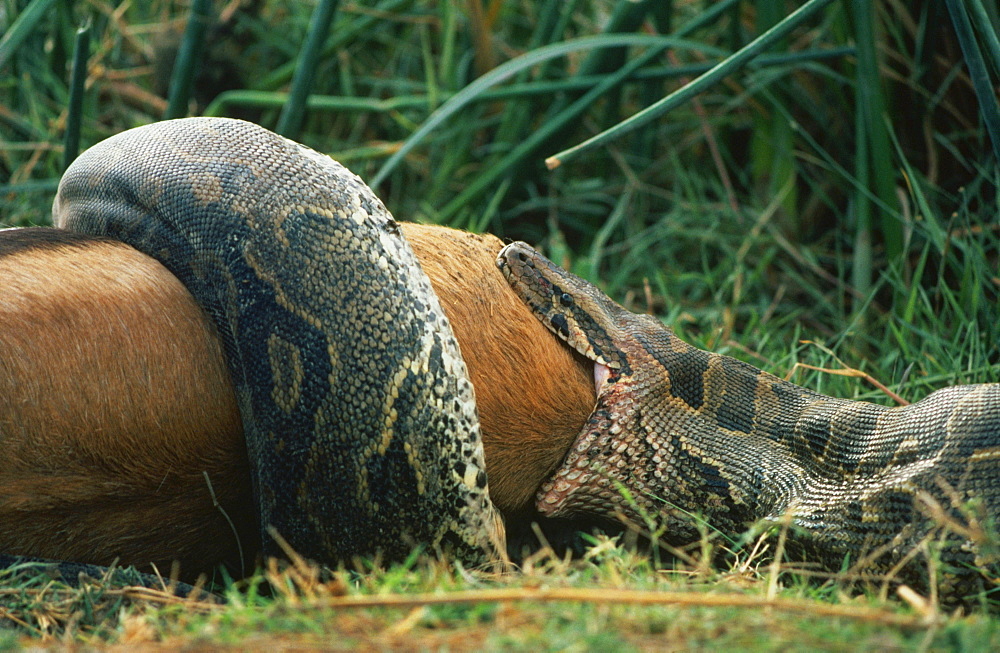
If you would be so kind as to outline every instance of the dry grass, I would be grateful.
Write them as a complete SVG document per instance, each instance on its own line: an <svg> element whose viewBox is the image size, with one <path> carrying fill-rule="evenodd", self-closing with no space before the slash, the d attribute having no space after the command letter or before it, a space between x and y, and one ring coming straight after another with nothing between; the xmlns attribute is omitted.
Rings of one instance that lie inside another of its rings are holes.
<svg viewBox="0 0 1000 653"><path fill-rule="evenodd" d="M905 586L894 585L893 595L880 598L877 584L860 584L848 573L821 578L790 564L769 564L765 545L720 564L688 566L673 560L657 567L649 556L621 545L617 538L598 537L584 559L569 560L544 549L526 559L517 573L489 574L458 569L448 563L425 559L387 569L327 572L298 559L292 563L271 562L258 576L220 589L225 603L206 595L183 600L164 590L110 586L100 579L88 580L78 588L38 580L0 591L0 620L15 629L0 637L0 648L75 642L106 650L140 646L143 650L200 649L281 650L339 650L357 647L393 649L522 650L596 648L685 650L710 643L713 648L856 650L925 650L965 642L982 651L1000 645L1000 629L995 619L980 610L946 606ZM714 544L698 544L707 552Z"/></svg>
<svg viewBox="0 0 1000 653"><path fill-rule="evenodd" d="M674 78L649 79L610 94L520 160L507 155L550 125L575 92L522 87L460 110L408 156L377 191L400 219L441 220L529 240L637 309L656 312L698 346L734 354L780 375L802 369L797 382L839 396L885 400L857 380L875 380L901 400L913 400L942 385L997 380L1000 368L999 233L991 224L996 215L997 162L989 160L960 55L930 1L876 3L879 65L866 85L854 57L787 63L736 75L691 106L553 175L542 171L542 159L621 120L677 87ZM662 547L645 557L610 539L599 540L583 560L567 561L546 550L526 561L520 573L499 578L425 561L391 569L325 574L303 563L269 567L253 579L220 589L228 603L176 599L167 593L109 586L99 580L72 589L46 578L0 578L0 618L13 629L0 631L0 649L66 643L131 650L510 649L1000 650L1000 626L986 601L963 608L946 607L934 592L822 573L784 560L773 534L748 539L740 548L708 531L691 547ZM316 92L331 98L328 108L314 111L300 140L339 157L369 179L444 100L466 87L479 71L548 43L602 32L615 8L641 5L608 0L523 2L413 3L383 0L374 7L343 2L334 38L344 35L321 64ZM90 17L95 27L84 108L83 145L161 117L166 102L159 86L160 43L181 28L183 3L89 1L45 22L0 77L0 224L45 223L60 170L66 101L64 53L74 20ZM269 94L285 88L312 3L224 3L240 29L220 34L206 60L210 74L238 60L244 89ZM858 172L867 149L857 141L854 81L872 89L884 82L892 148L871 164L870 178L893 180L890 195L865 185ZM827 18L789 39L788 54L854 44L851 20L836 6ZM699 42L719 49L760 30L759 17L777 4L762 0L698 32ZM891 257L876 231L866 257L858 255L859 204L875 192L880 226L906 234L904 252ZM586 66L590 52L527 69L517 81L537 84L571 81ZM713 56L678 48L653 66L699 63ZM276 109L230 104L231 109L273 128ZM672 2L677 24L701 13L704 3ZM872 292L854 287L854 268L872 264ZM460 205L453 201L497 169L504 173ZM539 29L546 10L563 33ZM344 98L371 101L364 110L336 104ZM852 370L849 377L827 374L833 368ZM657 31L650 17L637 30Z"/></svg>

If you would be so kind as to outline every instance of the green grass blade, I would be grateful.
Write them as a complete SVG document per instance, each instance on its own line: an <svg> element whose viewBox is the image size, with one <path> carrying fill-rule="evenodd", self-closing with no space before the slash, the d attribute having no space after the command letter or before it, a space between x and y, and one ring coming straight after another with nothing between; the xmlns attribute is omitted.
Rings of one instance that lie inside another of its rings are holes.
<svg viewBox="0 0 1000 653"><path fill-rule="evenodd" d="M992 61L994 71L1000 76L1000 38L990 19L982 0L970 0L973 15L975 18L975 26L981 35L986 44L986 48Z"/></svg>
<svg viewBox="0 0 1000 653"><path fill-rule="evenodd" d="M89 22L77 30L75 41L70 86L70 98L67 116L67 122L64 143L64 169L68 168L76 156L79 150L80 132L82 120L82 107L86 81L90 39L90 26Z"/></svg>
<svg viewBox="0 0 1000 653"><path fill-rule="evenodd" d="M521 71L543 62L574 52L595 48L620 47L625 45L687 48L709 53L718 51L701 43L669 37L634 34L605 34L597 36L583 37L542 47L508 61L475 80L438 108L419 129L409 136L400 148L382 167L369 183L374 189L380 184L403 158L431 132L450 117L467 105L488 89L509 79Z"/></svg>
<svg viewBox="0 0 1000 653"><path fill-rule="evenodd" d="M594 87L544 124L510 152L499 162L490 166L470 184L441 211L440 219L447 220L476 196L494 184L500 177L504 176L548 138L577 118L598 99L630 77L638 69L659 55L666 46L651 48L642 55L627 63L615 73L607 75Z"/></svg>
<svg viewBox="0 0 1000 653"><path fill-rule="evenodd" d="M358 39L360 34L377 27L382 16L405 13L408 6L413 4L415 0L388 0L371 8L370 12L363 15L345 25L343 30L338 29L326 42L322 50L322 56L327 56ZM298 61L291 61L277 67L261 78L253 87L257 90L274 90L288 83L294 76Z"/></svg>
<svg viewBox="0 0 1000 653"><path fill-rule="evenodd" d="M187 115L189 99L204 48L204 38L208 25L211 0L193 0L183 38L172 73L168 96L168 106L163 119L179 118Z"/></svg>
<svg viewBox="0 0 1000 653"><path fill-rule="evenodd" d="M559 41L565 32L556 29L565 30L565 24L562 19L567 13L561 13L560 9L565 8L565 12L571 12L577 0L546 0L539 13L539 21L534 27L528 49L530 51L549 43ZM534 113L540 108L536 102L523 102L511 105L504 115L503 120L495 133L497 142L510 143L517 142L522 134L529 131ZM538 69L537 78L541 80L551 76L550 63ZM526 83L530 78L529 71L524 71L516 77L518 84Z"/></svg>
<svg viewBox="0 0 1000 653"><path fill-rule="evenodd" d="M641 26L649 10L651 0L641 0L637 2L619 2L614 4L614 8L604 28L604 34L625 33L633 32ZM581 65L580 74L589 74L609 72L616 69L622 65L626 52L624 47L597 49L589 54Z"/></svg>
<svg viewBox="0 0 1000 653"><path fill-rule="evenodd" d="M0 39L0 68L1 70L19 46L32 32L37 24L53 4L54 0L32 0L14 21L10 28Z"/></svg>
<svg viewBox="0 0 1000 653"><path fill-rule="evenodd" d="M278 120L276 131L289 138L296 138L301 128L306 106L306 101L311 90L317 63L321 54L323 44L327 37L333 17L339 4L339 0L321 0L312 15L307 36L300 55L293 79L288 102L285 106Z"/></svg>
<svg viewBox="0 0 1000 653"><path fill-rule="evenodd" d="M377 113L388 113L411 109L418 109L426 106L428 102L427 95L401 95L383 99L364 97L355 97L320 95L310 95L306 100L306 109L336 112L346 112L351 111ZM238 90L224 92L216 97L204 110L203 116L225 116L228 108L235 107L266 109L279 109L285 106L289 101L290 94L283 92Z"/></svg>
<svg viewBox="0 0 1000 653"><path fill-rule="evenodd" d="M566 149L547 159L546 163L551 169L589 149L593 148L641 126L691 99L691 98L714 85L751 61L766 48L783 37L807 19L833 2L833 0L810 0L779 23L743 48L733 54L711 70L661 100L624 121L571 148Z"/></svg>
<svg viewBox="0 0 1000 653"><path fill-rule="evenodd" d="M598 75L592 75L547 82L529 82L522 85L513 85L488 91L477 97L478 102L540 94L549 95L559 92L591 89L604 78ZM425 101L410 95L402 98L398 96L382 100L357 97L313 96L308 97L306 106L310 110L321 108L331 111L350 110L383 112L411 108ZM288 95L284 93L269 94L261 91L240 90L222 93L203 111L204 115L225 115L229 107L260 108L279 108L287 101ZM712 63L699 63L676 67L643 68L634 75L634 79L649 80L653 81L700 73L711 68ZM850 47L825 50L806 51L760 58L754 65L776 64L785 59L790 63L800 60L813 59L836 58L853 51ZM680 29L675 36L688 33L709 24L723 11L738 0L724 0ZM356 25L352 22L344 26L348 31ZM331 40L341 40L340 30ZM357 20L366 22L370 17L366 15ZM446 93L442 93L442 101L450 96Z"/></svg>
<svg viewBox="0 0 1000 653"><path fill-rule="evenodd" d="M876 227L880 228L884 238L886 254L890 262L897 262L902 254L903 238L901 224L890 212L876 209L876 205L868 198L873 197L880 199L880 206L891 207L895 202L895 179L892 153L887 132L886 115L886 102L876 50L875 24L876 20L874 7L869 0L855 0L852 4L857 55L857 65L855 81L855 177L858 181L853 194L853 204L856 215L855 248L852 283L862 296L867 296L871 286L873 270L873 233Z"/></svg>
<svg viewBox="0 0 1000 653"><path fill-rule="evenodd" d="M955 29L980 107L980 111L992 144L996 160L1000 163L1000 106L990 81L983 57L976 42L971 23L962 0L945 0Z"/></svg>
<svg viewBox="0 0 1000 653"><path fill-rule="evenodd" d="M367 97L311 94L307 99L306 106L309 111L389 113L422 108L432 103L425 94L396 95L382 99ZM530 81L487 90L472 98L470 102L489 102L540 96L549 97L559 92L590 90L606 81L606 76L591 75L560 80ZM221 93L202 111L203 116L225 116L232 108L280 109L288 102L289 94L285 92L246 90L235 90ZM855 53L853 46L836 48L809 50L786 54L762 56L753 65L759 69L809 61L820 61L841 58ZM642 67L627 77L624 82L639 82L660 81L699 74L711 69L718 61L677 66ZM443 92L440 100L447 101L456 94Z"/></svg>

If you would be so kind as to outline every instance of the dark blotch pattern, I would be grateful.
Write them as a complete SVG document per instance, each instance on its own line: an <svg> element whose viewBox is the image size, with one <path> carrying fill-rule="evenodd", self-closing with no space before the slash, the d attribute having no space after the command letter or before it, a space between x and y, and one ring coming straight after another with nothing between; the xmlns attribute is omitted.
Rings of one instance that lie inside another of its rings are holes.
<svg viewBox="0 0 1000 653"><path fill-rule="evenodd" d="M486 487L482 447L472 391L454 338L428 281L388 212L364 183L336 162L252 124L235 120L197 118L159 123L120 134L83 153L64 175L53 212L58 224L79 232L118 239L162 261L187 287L217 325L239 400L263 534L273 526L300 555L329 564L382 554L386 560L404 559L418 543L434 551L451 541L454 554L474 565L502 556L503 532ZM263 539L266 554L282 554L273 541ZM470 473L455 475L458 463Z"/></svg>
<svg viewBox="0 0 1000 653"><path fill-rule="evenodd" d="M743 362L687 346L656 320L625 311L594 286L558 268L522 243L509 245L545 276L542 283L512 268L506 272L511 283L545 323L555 286L574 296L573 324L592 342L598 342L622 358L621 371L599 396L597 409L563 463L538 494L537 508L550 517L589 516L617 520L621 514L643 529L654 515L664 528L663 537L683 545L700 536L696 515L728 538L738 538L750 524L762 521L789 525L786 553L801 553L810 564L836 574L846 562L857 575L892 573L894 579L926 589L928 562L921 546L930 540L942 564L935 563L939 592L972 592L990 586L1000 569L991 540L979 528L1000 520L1000 383L943 388L914 404L896 408L824 396L776 378Z"/></svg>

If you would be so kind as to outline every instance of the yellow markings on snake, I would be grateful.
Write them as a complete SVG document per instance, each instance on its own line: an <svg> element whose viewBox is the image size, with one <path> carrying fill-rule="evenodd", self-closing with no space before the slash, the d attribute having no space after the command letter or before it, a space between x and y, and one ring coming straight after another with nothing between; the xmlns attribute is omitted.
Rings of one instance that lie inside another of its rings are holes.
<svg viewBox="0 0 1000 653"><path fill-rule="evenodd" d="M330 372L328 376L328 382L330 387L337 387L341 371L340 358L338 350L333 342L327 341L327 354L330 365ZM317 425L321 419L325 421L325 411L319 410L317 413ZM346 430L340 429L340 438L342 441L346 440Z"/></svg>
<svg viewBox="0 0 1000 653"><path fill-rule="evenodd" d="M404 444L404 451L407 455L407 458L414 472L417 483L417 488L418 494L423 495L426 490L425 476L419 463L419 458L418 453L412 443L408 442Z"/></svg>
<svg viewBox="0 0 1000 653"><path fill-rule="evenodd" d="M377 510L378 506L371 498L368 474L368 470L363 465L359 467L357 476L358 484L356 495L360 501L360 505L371 505L373 511Z"/></svg>
<svg viewBox="0 0 1000 653"><path fill-rule="evenodd" d="M419 370L426 367L426 359L422 366L420 361L405 357L400 363L384 394L384 402L381 410L383 417L383 427L377 448L373 449L369 447L364 450L363 460L367 461L374 455L384 456L388 450L395 431L395 426L399 417L394 404L401 394L401 389L411 374L419 374ZM417 483L417 495L423 495L426 490L424 473L421 467L417 452L410 442L405 442L403 447L410 465L414 472Z"/></svg>
<svg viewBox="0 0 1000 653"><path fill-rule="evenodd" d="M711 355L708 359L708 365L703 377L704 388L703 393L703 402L698 411L713 416L717 411L727 390L728 381L721 357Z"/></svg>
<svg viewBox="0 0 1000 653"><path fill-rule="evenodd" d="M477 487L478 478L480 471L478 468L471 464L467 464L463 478L464 484L471 489Z"/></svg>
<svg viewBox="0 0 1000 653"><path fill-rule="evenodd" d="M224 189L221 181L217 175L211 174L205 174L200 172L189 175L189 182L196 202L202 207L222 199L224 195Z"/></svg>
<svg viewBox="0 0 1000 653"><path fill-rule="evenodd" d="M862 504L862 514L861 523L872 524L878 523L882 520L880 516L881 510L879 506L870 503L865 500Z"/></svg>
<svg viewBox="0 0 1000 653"><path fill-rule="evenodd" d="M305 213L305 209L299 205L293 205L282 210L274 212L273 223L271 226L273 234L284 247L291 247L291 244L284 229L284 223L290 215L301 215Z"/></svg>
<svg viewBox="0 0 1000 653"><path fill-rule="evenodd" d="M119 236L167 265L211 316L224 343L241 410L265 554L282 553L262 527L274 526L300 554L329 563L382 552L390 559L406 559L414 542L447 543L457 557L473 564L503 559L503 532L484 481L469 489L462 476L466 464L485 467L473 395L456 343L430 283L385 206L359 178L331 159L249 123L226 119L196 118L158 123L118 135L81 154L63 177L53 215L59 225L85 233Z"/></svg>
<svg viewBox="0 0 1000 653"><path fill-rule="evenodd" d="M352 210L348 217L350 217L357 225L364 225L369 219L368 213L363 208L361 204L361 198L356 195L351 197L349 201L351 205Z"/></svg>
<svg viewBox="0 0 1000 653"><path fill-rule="evenodd" d="M985 462L987 461L1000 460L1000 447L988 447L990 448L977 449L969 456L968 461L970 463Z"/></svg>
<svg viewBox="0 0 1000 653"><path fill-rule="evenodd" d="M754 415L753 420L755 429L767 429L770 425L762 422L762 417L780 414L780 402L774 390L774 386L777 379L767 374L762 374L757 376L757 384L754 394Z"/></svg>
<svg viewBox="0 0 1000 653"><path fill-rule="evenodd" d="M299 348L285 340L276 334L271 334L267 341L268 357L272 375L273 385L271 396L276 405L287 414L291 413L297 405L300 399L302 383L305 375Z"/></svg>
<svg viewBox="0 0 1000 653"><path fill-rule="evenodd" d="M316 330L322 329L322 321L315 315L304 310L301 306L290 300L278 280L266 272L267 266L263 266L254 253L248 249L244 253L244 257L248 265L258 277L269 284L275 292L275 299L280 306L305 321Z"/></svg>

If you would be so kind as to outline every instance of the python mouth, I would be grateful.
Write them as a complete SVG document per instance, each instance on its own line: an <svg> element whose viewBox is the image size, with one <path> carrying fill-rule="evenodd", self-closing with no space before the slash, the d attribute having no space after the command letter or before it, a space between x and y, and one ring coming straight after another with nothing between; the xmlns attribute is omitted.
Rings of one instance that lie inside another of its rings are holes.
<svg viewBox="0 0 1000 653"><path fill-rule="evenodd" d="M595 391L597 396L600 396L605 386L612 382L613 382L612 371L608 366L598 362L594 362L593 374L595 386Z"/></svg>
<svg viewBox="0 0 1000 653"><path fill-rule="evenodd" d="M567 499L590 480L597 482L596 478L591 479L592 471L579 468L581 451L588 448L585 443L594 437L594 420L599 417L599 406L602 395L606 394L620 377L620 373L604 364L590 359L592 367L596 406L587 423L583 425L581 431L573 441L562 462L542 484L536 493L536 509L546 517L561 516ZM610 428L610 420L601 425L605 429ZM606 484L607 480L600 482L602 486Z"/></svg>

